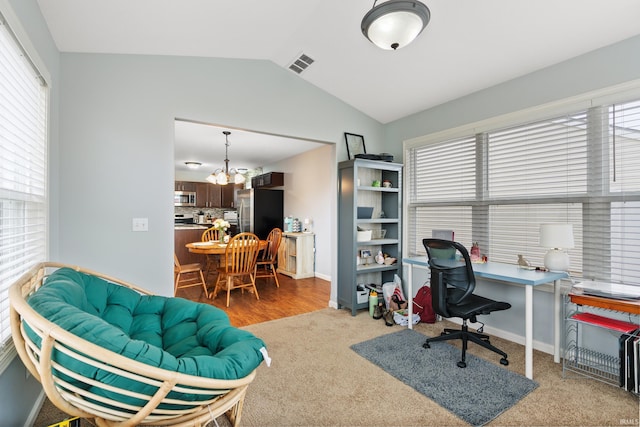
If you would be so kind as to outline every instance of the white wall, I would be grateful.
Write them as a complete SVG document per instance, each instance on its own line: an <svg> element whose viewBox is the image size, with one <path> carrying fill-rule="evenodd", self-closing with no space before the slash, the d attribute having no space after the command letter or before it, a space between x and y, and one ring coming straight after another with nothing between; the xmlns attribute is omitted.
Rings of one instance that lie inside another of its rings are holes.
<svg viewBox="0 0 640 427"><path fill-rule="evenodd" d="M305 218L310 218L313 222L316 252L315 259L315 270L316 276L331 281L332 273L332 261L335 256L335 245L334 236L337 230L337 224L332 219L332 213L336 213L337 205L337 176L335 158L336 144L328 144L294 157L266 166L264 170L285 172L284 212L285 216L291 215L301 221ZM332 291L332 300L335 300L335 295Z"/></svg>

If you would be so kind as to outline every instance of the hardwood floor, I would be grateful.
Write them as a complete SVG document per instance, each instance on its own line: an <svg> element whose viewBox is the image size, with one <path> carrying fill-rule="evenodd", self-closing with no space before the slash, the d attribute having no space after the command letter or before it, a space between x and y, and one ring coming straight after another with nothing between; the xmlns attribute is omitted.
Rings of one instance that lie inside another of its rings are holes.
<svg viewBox="0 0 640 427"><path fill-rule="evenodd" d="M231 291L230 306L226 308L226 293L219 293L214 300L207 299L201 287L193 287L179 290L176 296L213 305L224 310L228 315L233 326L239 327L318 310L328 307L330 295L330 282L316 278L300 279L296 280L281 274L277 274L281 287L277 288L272 278L258 278L256 284L260 300L256 300L255 294L236 290ZM212 290L216 278L212 276L208 279L209 289Z"/></svg>

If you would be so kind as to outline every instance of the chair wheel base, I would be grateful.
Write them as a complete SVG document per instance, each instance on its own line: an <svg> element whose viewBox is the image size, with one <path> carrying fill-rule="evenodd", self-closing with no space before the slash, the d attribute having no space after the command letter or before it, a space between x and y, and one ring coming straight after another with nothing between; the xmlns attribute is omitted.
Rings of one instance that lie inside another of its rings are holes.
<svg viewBox="0 0 640 427"><path fill-rule="evenodd" d="M457 366L460 368L466 368L466 362L462 361L458 361L460 362L457 362Z"/></svg>
<svg viewBox="0 0 640 427"><path fill-rule="evenodd" d="M506 366L509 364L508 360L505 358L501 358L500 360L500 364Z"/></svg>

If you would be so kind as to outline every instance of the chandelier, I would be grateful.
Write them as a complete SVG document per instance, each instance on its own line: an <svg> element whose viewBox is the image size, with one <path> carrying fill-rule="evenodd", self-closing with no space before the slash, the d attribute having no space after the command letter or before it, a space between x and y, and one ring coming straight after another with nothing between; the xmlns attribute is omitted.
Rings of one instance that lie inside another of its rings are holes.
<svg viewBox="0 0 640 427"><path fill-rule="evenodd" d="M241 184L245 182L245 178L237 169L233 168L229 169L228 149L229 145L228 137L231 132L229 131L222 131L225 136L225 169L220 168L216 169L212 174L207 177L207 181L213 184L225 185L229 183Z"/></svg>

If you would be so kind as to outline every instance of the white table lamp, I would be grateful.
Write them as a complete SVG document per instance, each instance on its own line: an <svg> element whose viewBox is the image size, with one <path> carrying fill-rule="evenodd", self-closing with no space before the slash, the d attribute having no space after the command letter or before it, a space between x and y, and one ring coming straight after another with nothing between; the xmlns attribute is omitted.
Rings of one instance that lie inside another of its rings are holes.
<svg viewBox="0 0 640 427"><path fill-rule="evenodd" d="M574 247L573 227L572 224L550 223L552 224L541 224L540 229L539 242L542 247L550 248L544 258L544 266L551 271L568 271L570 263L569 256L563 249L569 249Z"/></svg>

